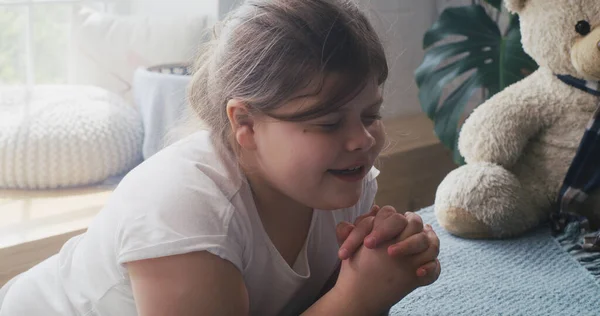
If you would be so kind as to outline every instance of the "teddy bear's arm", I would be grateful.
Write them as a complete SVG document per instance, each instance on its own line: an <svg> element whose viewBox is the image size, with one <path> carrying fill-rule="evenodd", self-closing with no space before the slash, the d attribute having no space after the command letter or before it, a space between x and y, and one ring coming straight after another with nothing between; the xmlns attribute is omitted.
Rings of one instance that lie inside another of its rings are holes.
<svg viewBox="0 0 600 316"><path fill-rule="evenodd" d="M480 162L491 162L509 168L517 161L527 143L542 127L540 108L535 102L535 98L527 98L527 92L523 91L517 86L511 86L493 97L477 108L466 121L461 130L458 147L467 163Z"/></svg>

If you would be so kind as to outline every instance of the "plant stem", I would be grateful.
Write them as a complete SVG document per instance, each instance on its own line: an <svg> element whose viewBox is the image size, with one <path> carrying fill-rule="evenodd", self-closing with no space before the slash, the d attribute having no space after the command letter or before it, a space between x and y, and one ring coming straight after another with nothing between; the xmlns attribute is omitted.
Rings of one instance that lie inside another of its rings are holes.
<svg viewBox="0 0 600 316"><path fill-rule="evenodd" d="M502 11L502 7L501 5L500 9L497 10L495 21L498 25L499 21Z"/></svg>

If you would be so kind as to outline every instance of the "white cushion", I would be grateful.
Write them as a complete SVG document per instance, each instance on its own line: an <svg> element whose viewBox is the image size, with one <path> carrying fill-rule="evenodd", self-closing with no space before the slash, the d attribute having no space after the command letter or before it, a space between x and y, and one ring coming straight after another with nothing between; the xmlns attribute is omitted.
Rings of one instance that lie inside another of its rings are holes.
<svg viewBox="0 0 600 316"><path fill-rule="evenodd" d="M71 83L98 86L123 96L127 102L132 102L132 95L131 91L134 72L139 67L145 68L160 64L183 63L192 61L201 44L208 39L215 18L209 15L167 17L153 16L121 16L98 12L88 8L83 8L75 15L73 27L74 38L72 67L74 71Z"/></svg>
<svg viewBox="0 0 600 316"><path fill-rule="evenodd" d="M28 92L23 87L4 87L0 89L0 188L19 189L45 189L69 187L97 183L113 176L125 173L141 161L141 149L143 134L141 119L139 113L118 96L98 87L80 86L49 86L37 86Z"/></svg>

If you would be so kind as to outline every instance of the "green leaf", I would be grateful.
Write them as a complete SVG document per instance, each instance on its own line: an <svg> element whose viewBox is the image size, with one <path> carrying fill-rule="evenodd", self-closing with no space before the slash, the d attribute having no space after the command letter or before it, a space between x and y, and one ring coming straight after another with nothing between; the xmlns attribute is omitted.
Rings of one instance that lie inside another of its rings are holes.
<svg viewBox="0 0 600 316"><path fill-rule="evenodd" d="M498 26L481 5L460 6L446 9L435 23L426 33L423 39L423 47L427 49L423 61L415 72L415 80L419 88L419 98L422 110L434 121L435 132L442 143L453 151L456 163L464 163L457 149L457 142L460 128L459 123L464 116L464 109L469 100L476 91L484 89L489 98L509 85L520 80L537 68L536 64L522 49L518 19L512 17L504 37ZM462 81L455 90L449 93L445 100L441 100L447 86L460 78ZM488 1L493 5L501 5L501 1Z"/></svg>
<svg viewBox="0 0 600 316"><path fill-rule="evenodd" d="M508 28L505 36L503 42L502 58L501 63L505 67L501 67L500 80L500 86L501 88L509 86L515 83L531 73L537 68L537 64L529 55L524 52L521 42L521 34L520 32L518 16L514 15Z"/></svg>
<svg viewBox="0 0 600 316"><path fill-rule="evenodd" d="M441 106L439 113L434 119L434 131L443 144L445 144L454 151L454 159L457 164L457 155L460 157L457 149L459 132L457 127L457 123L460 119L465 106L475 91L477 91L482 78L481 74L475 74L464 81L463 81L459 87L451 93Z"/></svg>
<svg viewBox="0 0 600 316"><path fill-rule="evenodd" d="M498 27L494 21L489 17L482 6L478 5L458 7L451 7L444 10L439 19L425 34L423 42L423 48L425 49L450 35L462 35L475 40L486 41L492 41L501 35Z"/></svg>
<svg viewBox="0 0 600 316"><path fill-rule="evenodd" d="M502 2L502 0L485 0L485 2L489 4L498 10L501 10Z"/></svg>

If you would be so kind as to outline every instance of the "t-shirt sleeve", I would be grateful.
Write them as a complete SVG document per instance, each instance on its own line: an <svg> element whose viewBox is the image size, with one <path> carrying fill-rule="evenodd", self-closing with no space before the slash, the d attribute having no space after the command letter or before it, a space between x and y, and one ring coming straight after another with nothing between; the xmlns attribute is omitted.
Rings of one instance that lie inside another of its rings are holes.
<svg viewBox="0 0 600 316"><path fill-rule="evenodd" d="M208 177L200 180L196 178L194 184L184 180L180 183L172 183L168 185L150 185L143 188L131 188L127 191L127 183L111 204L127 213L120 218L116 236L116 257L119 265L132 261L175 255L199 251L207 251L233 263L239 270L243 272L244 225L230 201ZM143 184L137 181L137 185Z"/></svg>

